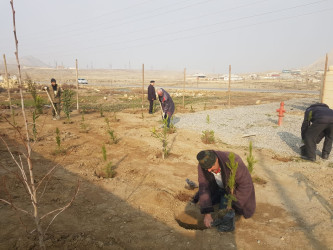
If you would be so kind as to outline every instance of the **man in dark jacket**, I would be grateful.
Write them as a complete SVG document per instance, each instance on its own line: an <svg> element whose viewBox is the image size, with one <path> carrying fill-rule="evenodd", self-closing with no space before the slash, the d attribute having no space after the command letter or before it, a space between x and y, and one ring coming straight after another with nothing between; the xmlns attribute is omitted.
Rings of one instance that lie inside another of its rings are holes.
<svg viewBox="0 0 333 250"><path fill-rule="evenodd" d="M316 159L316 146L325 136L325 139L322 151L322 159L328 159L330 153L332 148L333 136L333 111L326 104L322 103L318 103L312 105L306 109L301 129L301 137L304 142L304 146L301 147L302 158L313 161L317 160Z"/></svg>
<svg viewBox="0 0 333 250"><path fill-rule="evenodd" d="M170 123L171 116L173 115L175 108L174 102L168 92L166 91L162 88L161 88L157 91L159 99L159 100L161 104L163 112L163 118L166 119L167 117L167 127L169 127Z"/></svg>
<svg viewBox="0 0 333 250"><path fill-rule="evenodd" d="M153 110L154 100L156 100L156 95L154 86L155 82L155 81L151 80L153 81L150 81L150 85L148 87L148 99L150 103L149 110L149 114L152 114Z"/></svg>
<svg viewBox="0 0 333 250"><path fill-rule="evenodd" d="M204 225L210 228L213 221L211 214L214 210L213 205L220 203L220 208L226 208L226 203L225 194L231 193L227 186L228 181L230 174L230 170L226 164L230 162L228 157L230 152L215 151L211 150L206 150L198 153L197 158L199 162L198 167L198 173L199 191L194 197L193 202L199 202L201 213L204 214ZM249 218L254 214L256 206L255 192L251 176L247 168L239 156L235 154L235 160L238 164L235 180L235 186L234 195L237 200L232 202L232 206L236 213L243 215L245 218Z"/></svg>
<svg viewBox="0 0 333 250"><path fill-rule="evenodd" d="M51 87L44 87L44 89L48 92L54 107L53 109L52 107L53 120L57 120L60 119L60 114L61 94L62 92L60 86L59 87L55 80L53 77L51 80ZM55 108L57 112L57 115L54 109Z"/></svg>

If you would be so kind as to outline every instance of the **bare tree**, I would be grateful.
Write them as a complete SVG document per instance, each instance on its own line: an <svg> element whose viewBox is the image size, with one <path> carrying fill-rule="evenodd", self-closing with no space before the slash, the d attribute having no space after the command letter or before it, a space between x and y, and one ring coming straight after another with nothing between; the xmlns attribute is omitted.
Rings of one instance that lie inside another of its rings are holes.
<svg viewBox="0 0 333 250"><path fill-rule="evenodd" d="M45 249L44 238L46 232L51 224L57 216L72 204L79 190L79 181L75 193L70 201L65 206L53 210L43 215L40 215L39 208L39 201L45 190L42 192L41 196L37 196L37 192L42 183L48 179L54 171L58 165L56 165L52 168L38 181L35 179L32 161L32 152L28 129L28 122L25 110L23 94L23 87L22 83L21 70L18 53L18 43L16 31L15 14L13 0L10 1L13 17L14 34L16 49L15 53L18 70L18 78L22 111L22 114L24 126L24 134L22 134L18 126L12 126L18 131L24 146L24 151L15 157L5 140L1 137L2 142L4 143L11 157L19 171L18 172L12 171L4 165L3 167L8 171L14 174L20 181L23 185L31 201L32 210L22 208L16 205L11 198L10 193L8 192L8 199L0 199L4 203L9 205L17 211L21 212L30 216L34 220L35 228L38 234L39 244L42 249ZM53 214L53 217L50 221L47 227L43 230L41 223L43 219Z"/></svg>

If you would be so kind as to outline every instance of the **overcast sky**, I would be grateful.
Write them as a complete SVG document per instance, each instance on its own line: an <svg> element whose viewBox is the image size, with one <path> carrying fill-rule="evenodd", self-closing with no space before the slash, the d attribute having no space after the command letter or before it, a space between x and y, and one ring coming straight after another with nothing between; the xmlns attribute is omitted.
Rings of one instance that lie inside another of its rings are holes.
<svg viewBox="0 0 333 250"><path fill-rule="evenodd" d="M28 0L14 0L20 57L31 55L52 66L59 65L74 67L76 57L79 62L79 68L108 68L117 69L121 68L140 69L144 63L146 69L178 70L182 71L185 67L189 72L226 73L230 63L234 72L243 73L292 68L296 69L310 64L333 49L333 0L166 0ZM11 6L9 0L0 0L0 54L6 53L7 58L14 57L14 41Z"/></svg>

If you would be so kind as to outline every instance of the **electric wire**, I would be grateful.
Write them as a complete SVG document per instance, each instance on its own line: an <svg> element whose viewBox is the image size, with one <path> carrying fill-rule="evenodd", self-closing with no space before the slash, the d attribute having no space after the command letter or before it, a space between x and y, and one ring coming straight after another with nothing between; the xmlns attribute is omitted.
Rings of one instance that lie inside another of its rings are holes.
<svg viewBox="0 0 333 250"><path fill-rule="evenodd" d="M169 37L172 35L187 32L185 31L198 30L203 28L215 26L223 24L231 23L239 21L263 16L275 13L280 13L289 10L307 6L324 2L329 0L320 0L322 1L318 1L310 3L299 5L281 9L280 10L270 11L253 15L249 15L249 16L232 19L221 22L217 22L212 24L204 25L190 28L167 33L162 33L154 36L154 39L161 37ZM112 45L122 44L136 42L142 40L146 40L146 37L142 37L130 40L126 40L98 45L91 46L85 47L79 50L88 50L96 48L103 48L108 47ZM200 32L200 35L205 34L207 34L207 32ZM133 46L128 46L130 47L124 47L124 49L129 48L133 48ZM199 35L193 35L195 36L190 35L189 37L195 37ZM151 45L153 41L150 40L149 44ZM281 18L277 20L280 20L284 18ZM167 41L171 41L168 38ZM180 40L178 39L176 38L176 40ZM145 45L141 45L139 46L143 46Z"/></svg>

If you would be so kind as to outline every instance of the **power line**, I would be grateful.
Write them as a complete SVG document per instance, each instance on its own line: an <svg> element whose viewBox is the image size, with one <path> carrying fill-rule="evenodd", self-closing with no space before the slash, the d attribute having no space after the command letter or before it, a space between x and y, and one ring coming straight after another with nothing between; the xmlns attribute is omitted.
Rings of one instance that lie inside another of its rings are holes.
<svg viewBox="0 0 333 250"><path fill-rule="evenodd" d="M50 41L57 40L61 39L67 35L65 34L70 34L71 36L75 35L85 35L87 32L92 33L94 32L121 26L127 24L137 22L135 21L145 20L154 16L163 15L167 13L175 11L200 4L202 4L211 1L216 1L214 0L205 0L205 1L197 3L193 3L184 7L165 12L160 13L155 15L146 15L143 17L139 18L135 18L132 20L127 21L116 24L114 24L110 26L98 28L93 28L89 30L79 31L76 28L67 30L61 34L62 35L49 40ZM174 6L174 4L168 4L149 11L146 11L136 14L138 16L145 14L144 13L157 11L161 9L164 9L170 6ZM114 22L118 20L118 18L114 18L113 20L108 20L96 26L99 26L105 24L109 24L110 22ZM34 37L34 38L40 36L45 36L45 32L39 32ZM193 0L184 0L183 1L179 1L176 3L188 2ZM50 29L46 31L46 32L49 31L54 32L54 29ZM110 13L108 14L104 14L100 16L100 17L109 15ZM125 9L135 8L133 7L129 7ZM116 11L110 12L118 14ZM64 25L63 27L68 27L68 25ZM144 1L146 2L153 1L151 0L147 0L149 1ZM123 22L123 19L119 20Z"/></svg>
<svg viewBox="0 0 333 250"><path fill-rule="evenodd" d="M188 32L192 30L195 30L215 26L223 24L235 22L252 18L281 12L289 10L307 6L316 4L328 1L329 0L323 0L319 1L303 4L277 10L262 13L233 19L220 22L216 22L216 23L198 26L180 30L172 32L158 34L154 36L154 39L159 37L166 36L174 35L180 33ZM89 49L97 47L106 47L114 44L118 44L129 43L147 39L146 36L145 36L130 40L127 39L113 42L102 45L92 46L87 47L86 49ZM48 48L57 47L60 45L55 45L53 46L47 46ZM103 35L103 39L107 38ZM240 6L242 7L247 6L249 5L243 5L245 6ZM44 44L47 44L47 40L46 43L44 40ZM236 7L232 8L229 9L235 9ZM259 1L255 3L262 2L260 1ZM53 41L55 40L51 40L49 41ZM229 10L224 10L227 11Z"/></svg>
<svg viewBox="0 0 333 250"><path fill-rule="evenodd" d="M84 23L89 22L92 20L100 19L106 16L108 16L114 13L117 13L125 11L147 3L152 1L154 0L146 0L141 2L124 8L116 10L111 11L98 16L84 19L85 20L80 19L80 21L75 22L71 23L71 26L79 24L80 25ZM64 24L66 25L62 25L55 28L43 30L33 33L28 33L30 34L26 37L32 36L30 37L43 36L46 34L43 34L50 31L53 32L56 30L68 27L68 24Z"/></svg>
<svg viewBox="0 0 333 250"><path fill-rule="evenodd" d="M154 36L154 39L161 37L163 37L177 34L187 32L193 30L198 30L203 28L216 26L218 25L236 22L238 21L250 19L275 13L279 13L293 9L299 8L324 2L329 0L320 0L322 1L318 1L310 3L299 5L281 9L280 10L270 11L253 15L237 18L211 24L194 27L177 31L173 32L166 33L162 33ZM139 38L130 40L114 42L101 45L85 47L80 50L88 50L96 48L103 48L108 47L111 45L128 43L135 42L142 40L146 40L146 37L141 37ZM136 45L132 46L126 47L124 49L130 48L137 47ZM200 35L205 34L207 33L205 32L200 32ZM191 37L195 37L198 35L193 35L195 36L188 36ZM175 40L181 40L177 38L176 38ZM171 40L166 40L169 41ZM153 43L148 43L151 44ZM140 45L143 46L145 45Z"/></svg>
<svg viewBox="0 0 333 250"><path fill-rule="evenodd" d="M187 36L180 37L173 39L164 40L138 45L129 46L117 49L111 50L113 52L124 50L132 49L135 48L148 46L160 43L168 43L173 42L179 40L183 40L197 37L198 36L206 35L210 35L222 32L223 31L233 31L233 30L245 28L263 24L278 22L278 21L296 18L309 15L331 11L333 10L333 8L328 8L330 9L325 9L302 14L294 16L280 18L267 21L259 22L251 24L243 25L231 28L225 28L210 32L202 32L199 34ZM67 54L63 56L70 55L68 54Z"/></svg>

